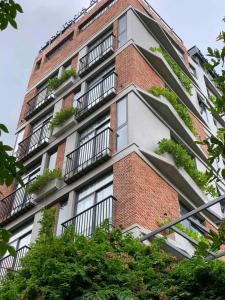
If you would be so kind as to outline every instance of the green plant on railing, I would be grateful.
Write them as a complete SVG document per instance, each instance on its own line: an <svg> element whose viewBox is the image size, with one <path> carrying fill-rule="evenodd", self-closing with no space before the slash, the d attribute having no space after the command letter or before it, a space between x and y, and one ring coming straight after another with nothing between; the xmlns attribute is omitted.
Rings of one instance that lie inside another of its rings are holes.
<svg viewBox="0 0 225 300"><path fill-rule="evenodd" d="M182 104L178 103L177 99L177 95L171 90L167 88L161 87L153 86L148 89L148 92L158 97L162 95L163 96L167 99L177 112L186 125L191 131L195 136L196 134L196 132L191 119L188 109Z"/></svg>
<svg viewBox="0 0 225 300"><path fill-rule="evenodd" d="M64 70L62 74L59 78L57 77L53 78L48 80L48 85L50 90L54 90L56 89L64 82L69 78L72 77L76 77L76 71L73 69L67 69L69 70Z"/></svg>
<svg viewBox="0 0 225 300"><path fill-rule="evenodd" d="M179 230L187 235L191 238L198 242L198 243L202 242L206 244L208 246L208 250L211 246L211 245L208 239L204 236L197 232L186 227L180 223L178 223L173 226L179 229ZM166 219L162 221L157 220L156 223L159 227L161 227L168 224L172 222L172 220L170 219ZM168 234L172 233L173 230L168 229Z"/></svg>
<svg viewBox="0 0 225 300"><path fill-rule="evenodd" d="M167 153L171 155L174 159L175 163L178 168L182 168L186 171L199 187L202 191L208 194L210 194L214 197L218 195L217 194L215 187L213 185L209 184L209 175L207 171L206 172L202 172L197 169L195 165L195 162L189 154L186 149L185 149L179 144L172 140L168 139L163 139L157 144L159 144L158 148L156 151L157 154L162 154Z"/></svg>
<svg viewBox="0 0 225 300"><path fill-rule="evenodd" d="M28 193L37 193L39 192L51 181L58 178L62 178L61 175L61 170L59 169L55 169L51 170L45 169L42 175L38 175L35 180L30 183L26 189Z"/></svg>
<svg viewBox="0 0 225 300"><path fill-rule="evenodd" d="M161 48L153 47L152 48L151 46L150 51L154 52L158 52L161 53L174 72L175 73L177 77L180 81L182 85L186 90L189 94L190 95L192 95L192 83L190 79L184 73L181 69L179 65L172 59L170 55L168 55L166 51Z"/></svg>
<svg viewBox="0 0 225 300"><path fill-rule="evenodd" d="M51 121L50 122L50 128L53 129L58 126L62 124L73 115L76 113L77 109L73 107L69 107L67 108L63 108L58 112L55 113Z"/></svg>

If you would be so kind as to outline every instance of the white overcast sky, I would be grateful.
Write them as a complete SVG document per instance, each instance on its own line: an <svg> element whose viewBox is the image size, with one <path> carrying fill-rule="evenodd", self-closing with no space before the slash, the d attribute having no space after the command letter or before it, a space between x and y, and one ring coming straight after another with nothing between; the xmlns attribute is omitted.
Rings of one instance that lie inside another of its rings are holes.
<svg viewBox="0 0 225 300"><path fill-rule="evenodd" d="M10 131L10 135L3 135L4 142L12 145L14 142L14 133L27 84L34 58L42 45L68 20L72 18L80 9L89 5L89 0L48 0L16 0L24 8L24 13L17 18L18 24L18 30L8 28L0 34L0 104L0 123L7 125ZM222 20L225 14L225 0L190 0L186 1L176 0L148 0L153 7L184 41L185 45L189 48L196 44L202 51L205 55L208 46L216 47L215 39L223 25Z"/></svg>

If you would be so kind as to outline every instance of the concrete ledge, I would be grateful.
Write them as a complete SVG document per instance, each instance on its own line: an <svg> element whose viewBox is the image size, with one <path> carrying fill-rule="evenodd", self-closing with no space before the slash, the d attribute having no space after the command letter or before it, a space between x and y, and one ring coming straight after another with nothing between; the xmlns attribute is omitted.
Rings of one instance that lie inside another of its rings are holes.
<svg viewBox="0 0 225 300"><path fill-rule="evenodd" d="M137 90L141 95L150 105L153 109L161 115L162 119L166 121L182 138L193 150L195 152L196 152L205 162L207 158L205 154L199 145L195 143L196 139L196 138L180 117L173 107L166 98L162 96L158 97L155 96L145 91L138 88Z"/></svg>
<svg viewBox="0 0 225 300"><path fill-rule="evenodd" d="M63 123L52 130L51 136L56 137L60 136L63 133L69 129L73 126L77 124L77 122L74 114L73 116L72 116L67 120Z"/></svg>
<svg viewBox="0 0 225 300"><path fill-rule="evenodd" d="M56 97L57 97L65 91L67 90L75 84L78 79L71 76L70 78L69 78L64 82L53 92Z"/></svg>
<svg viewBox="0 0 225 300"><path fill-rule="evenodd" d="M33 203L37 204L39 202L44 198L48 196L48 195L53 193L61 188L63 184L63 180L58 178L57 178L53 180L52 180L48 183L46 185L38 194L33 193Z"/></svg>

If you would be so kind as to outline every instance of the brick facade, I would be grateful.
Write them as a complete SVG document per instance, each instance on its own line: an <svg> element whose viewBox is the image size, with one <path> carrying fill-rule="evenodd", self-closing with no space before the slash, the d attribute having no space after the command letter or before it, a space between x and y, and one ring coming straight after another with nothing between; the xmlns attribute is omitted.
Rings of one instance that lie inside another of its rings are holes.
<svg viewBox="0 0 225 300"><path fill-rule="evenodd" d="M117 83L117 90L119 91L126 87L129 83L133 83L137 86L145 90L147 90L150 86L154 85L159 86L164 86L164 82L162 80L151 67L148 63L136 48L132 44L126 48L119 54L116 57L116 73L118 74Z"/></svg>
<svg viewBox="0 0 225 300"><path fill-rule="evenodd" d="M58 147L57 152L56 165L56 169L58 168L62 170L63 168L64 157L65 151L66 141L63 141Z"/></svg>
<svg viewBox="0 0 225 300"><path fill-rule="evenodd" d="M114 183L113 181L114 195L117 199L116 208L116 225L124 229L125 228L134 224L138 224L144 228L153 230L157 228L156 221L159 220L164 220L167 218L176 219L179 215L179 201L177 192L170 186L149 166L135 153L133 153L116 163L113 167Z"/></svg>
<svg viewBox="0 0 225 300"><path fill-rule="evenodd" d="M193 125L197 133L197 137L199 141L202 141L207 138L206 136L204 127L202 123L190 112L188 113L190 114L193 124ZM207 147L206 145L200 145L200 146L204 153L208 156L208 152Z"/></svg>

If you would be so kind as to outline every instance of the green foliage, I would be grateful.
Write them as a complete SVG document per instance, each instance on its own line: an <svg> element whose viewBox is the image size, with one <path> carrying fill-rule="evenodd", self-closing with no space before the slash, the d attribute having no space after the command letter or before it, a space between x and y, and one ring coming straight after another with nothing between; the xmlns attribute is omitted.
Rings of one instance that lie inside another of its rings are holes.
<svg viewBox="0 0 225 300"><path fill-rule="evenodd" d="M186 125L191 131L192 133L196 135L196 132L191 119L188 109L182 104L178 103L177 99L177 95L172 91L166 88L154 86L151 86L148 91L155 96L156 96L158 97L162 95L163 96L167 99L177 112Z"/></svg>
<svg viewBox="0 0 225 300"><path fill-rule="evenodd" d="M16 252L14 248L10 245L9 244L9 240L11 236L11 234L6 230L2 228L0 228L0 257L1 257L8 251L10 255L15 256L16 256Z"/></svg>
<svg viewBox="0 0 225 300"><path fill-rule="evenodd" d="M39 192L51 181L58 178L61 178L61 170L59 169L55 169L51 170L45 169L42 175L38 175L35 180L30 183L27 187L27 192L30 193L37 193Z"/></svg>
<svg viewBox="0 0 225 300"><path fill-rule="evenodd" d="M55 114L50 122L50 126L53 130L56 127L61 125L62 124L73 115L76 113L77 109L73 107L67 107L69 108L64 108L60 110L61 111L55 113Z"/></svg>
<svg viewBox="0 0 225 300"><path fill-rule="evenodd" d="M18 162L14 156L10 155L10 153L13 149L9 146L8 145L4 145L2 141L0 141L0 185L4 185L9 186L12 184L14 179L16 179L23 186L23 182L20 175L21 172L25 172L25 167L19 162ZM2 124L0 124L0 137L1 135L1 131L8 133L8 130L6 126Z"/></svg>
<svg viewBox="0 0 225 300"><path fill-rule="evenodd" d="M194 160L191 157L185 149L179 144L172 140L168 139L163 139L159 142L159 146L155 153L159 154L168 153L173 156L176 166L179 168L183 167L184 169L191 177L194 180L201 190L212 195L213 196L217 196L217 192L213 186L209 184L209 176L207 172L204 173L200 171L196 168Z"/></svg>
<svg viewBox="0 0 225 300"><path fill-rule="evenodd" d="M107 299L111 300L122 299L132 300L139 299L149 299L155 295L157 300L162 292L159 288L162 280L167 275L166 268L172 266L174 261L172 257L160 250L161 241L156 240L151 246L145 246L129 234L124 236L120 231L115 229L109 230L108 223L102 228L97 229L94 233L92 238L77 236L72 227L68 228L61 237L53 237L50 231L53 223L54 213L49 216L49 213L44 215L44 221L42 221L42 226L41 233L35 244L31 245L31 249L22 262L22 269L13 274L11 272L0 287L0 300L12 300L16 299L37 300L43 299L48 300L53 300L64 299L68 300L89 299Z"/></svg>
<svg viewBox="0 0 225 300"><path fill-rule="evenodd" d="M1 31L7 28L8 24L10 23L13 28L17 29L17 24L15 20L18 12L21 13L23 13L23 11L20 5L12 0L1 0L0 3L0 29Z"/></svg>
<svg viewBox="0 0 225 300"><path fill-rule="evenodd" d="M223 30L218 36L217 40L221 42L222 46L220 50L216 49L208 48L208 54L210 61L205 64L206 71L213 71L217 66L217 68L221 67L221 71L213 80L220 92L220 96L214 97L211 96L210 99L212 101L213 107L211 111L213 114L224 118L225 112L225 71L223 67L225 60L225 33ZM207 145L209 155L208 160L208 164L211 171L210 176L211 174L211 180L217 179L218 181L225 178L225 169L223 168L218 169L217 174L215 174L213 166L214 161L219 160L221 156L225 157L225 128L219 128L216 135L210 137L201 143ZM225 18L223 20L225 23Z"/></svg>
<svg viewBox="0 0 225 300"><path fill-rule="evenodd" d="M76 77L76 71L73 69L67 69L69 70L64 70L61 76L61 77L57 78L59 77L52 78L54 79L49 79L48 81L48 85L50 90L54 90L56 89L64 82L69 78L72 77Z"/></svg>
<svg viewBox="0 0 225 300"><path fill-rule="evenodd" d="M52 233L56 210L44 211L42 217L40 234L38 238L22 261L22 268L14 273L9 272L0 286L0 300L95 300L144 300L148 299L159 300L187 300L192 299L205 300L224 299L225 287L224 283L225 277L225 264L220 261L213 261L207 262L199 256L179 262L160 249L165 240L157 239L148 247L129 234L125 235L116 229L110 230L107 222L103 227L96 230L91 238L76 235L73 227L69 227L60 237L54 237ZM205 284L210 281L210 285Z"/></svg>
<svg viewBox="0 0 225 300"><path fill-rule="evenodd" d="M165 51L161 48L156 48L152 47L151 46L150 51L155 52L157 52L161 53L174 72L175 73L177 77L180 81L182 85L186 90L189 94L190 95L192 95L192 83L190 79L185 75L177 63L168 55L166 51Z"/></svg>

